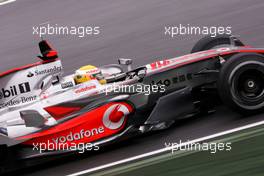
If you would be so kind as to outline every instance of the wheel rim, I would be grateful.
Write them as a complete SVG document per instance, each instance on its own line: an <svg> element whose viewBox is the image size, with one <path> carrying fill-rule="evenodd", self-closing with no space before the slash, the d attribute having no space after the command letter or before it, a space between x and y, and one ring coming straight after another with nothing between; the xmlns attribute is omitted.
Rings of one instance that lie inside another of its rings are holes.
<svg viewBox="0 0 264 176"><path fill-rule="evenodd" d="M257 70L248 70L239 75L237 82L235 86L236 94L242 99L244 99L252 101L257 100L263 96L264 94L264 74L261 72Z"/></svg>
<svg viewBox="0 0 264 176"><path fill-rule="evenodd" d="M263 63L252 61L248 61L250 62L245 62L237 66L232 72L230 76L229 82L231 86L231 94L232 96L234 101L240 106L246 109L258 109L264 106L264 68L263 70L264 65Z"/></svg>

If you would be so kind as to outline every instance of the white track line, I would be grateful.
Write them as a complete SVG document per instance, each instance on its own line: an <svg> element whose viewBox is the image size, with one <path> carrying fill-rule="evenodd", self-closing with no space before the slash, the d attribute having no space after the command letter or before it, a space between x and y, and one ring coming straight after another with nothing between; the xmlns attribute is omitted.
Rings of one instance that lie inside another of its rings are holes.
<svg viewBox="0 0 264 176"><path fill-rule="evenodd" d="M6 0L8 1L0 2L0 5L3 5L13 2L17 1L15 0Z"/></svg>
<svg viewBox="0 0 264 176"><path fill-rule="evenodd" d="M167 147L157 150L147 153L129 158L114 162L104 165L90 169L85 170L68 175L69 176L78 176L91 173L97 171L101 170L115 166L127 163L133 161L141 159L168 151L172 150L174 146L170 147ZM236 128L218 133L200 138L190 141L183 143L180 145L178 147L187 145L192 143L196 143L207 140L219 137L225 135L230 134L236 132L254 127L261 125L264 125L264 121L259 121L261 122L258 122L250 124Z"/></svg>

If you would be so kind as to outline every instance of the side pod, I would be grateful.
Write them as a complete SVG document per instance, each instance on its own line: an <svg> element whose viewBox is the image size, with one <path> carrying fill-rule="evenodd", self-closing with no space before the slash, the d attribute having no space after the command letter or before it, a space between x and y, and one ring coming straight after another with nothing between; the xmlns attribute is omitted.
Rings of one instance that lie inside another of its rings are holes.
<svg viewBox="0 0 264 176"><path fill-rule="evenodd" d="M194 112L195 108L192 97L191 92L191 88L187 87L184 88L179 90L168 94L160 98L154 108L152 112L145 123L147 125L157 125L163 122L168 122L168 123L172 122L176 119L184 118L184 117L192 112Z"/></svg>

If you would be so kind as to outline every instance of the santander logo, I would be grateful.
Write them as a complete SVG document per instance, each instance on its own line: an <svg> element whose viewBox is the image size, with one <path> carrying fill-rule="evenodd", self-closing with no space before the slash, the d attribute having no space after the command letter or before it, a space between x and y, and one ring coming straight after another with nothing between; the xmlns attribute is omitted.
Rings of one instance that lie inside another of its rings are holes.
<svg viewBox="0 0 264 176"><path fill-rule="evenodd" d="M103 122L104 126L112 130L115 130L119 128L124 124L126 116L130 113L129 109L124 105L120 104L115 104L111 106L105 111L105 112L103 116Z"/></svg>

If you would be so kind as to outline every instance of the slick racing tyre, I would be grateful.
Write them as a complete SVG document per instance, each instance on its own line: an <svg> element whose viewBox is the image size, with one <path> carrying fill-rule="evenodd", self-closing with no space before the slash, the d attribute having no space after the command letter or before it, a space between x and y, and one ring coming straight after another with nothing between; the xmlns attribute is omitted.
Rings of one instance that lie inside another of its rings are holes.
<svg viewBox="0 0 264 176"><path fill-rule="evenodd" d="M191 51L191 53L200 52L198 51L203 51L215 48L226 47L231 45L230 37L232 36L225 34L221 35L219 35L215 37L207 36L199 40L194 46ZM244 46L244 44L238 39L233 37L234 42L235 40L235 45L238 46Z"/></svg>
<svg viewBox="0 0 264 176"><path fill-rule="evenodd" d="M241 53L233 56L224 63L221 69L219 74L219 78L217 84L219 94L225 104L241 113L248 115L250 114L254 114L264 109L264 56L259 54L251 53Z"/></svg>

